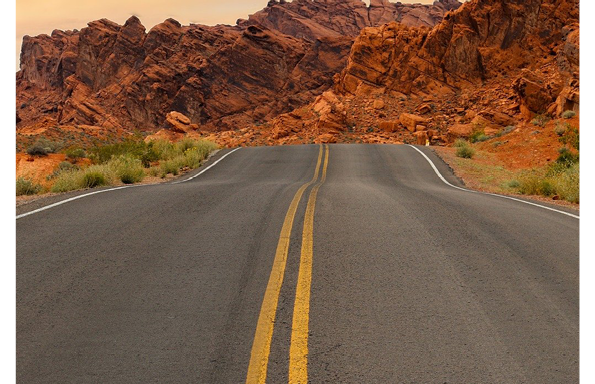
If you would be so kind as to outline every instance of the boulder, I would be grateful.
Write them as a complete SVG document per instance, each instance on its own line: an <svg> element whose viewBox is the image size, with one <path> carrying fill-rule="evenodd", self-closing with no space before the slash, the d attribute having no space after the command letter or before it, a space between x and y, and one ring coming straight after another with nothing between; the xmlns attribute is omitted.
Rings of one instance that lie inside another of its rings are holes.
<svg viewBox="0 0 595 384"><path fill-rule="evenodd" d="M530 120L534 114L540 114L545 113L552 102L554 102L554 98L550 91L541 79L536 75L526 70L524 70L522 75L515 80L512 85L513 90L515 91L520 101L520 109L521 113L526 120Z"/></svg>
<svg viewBox="0 0 595 384"><path fill-rule="evenodd" d="M373 104L373 108L377 110L383 109L385 106L384 100L378 99L376 100L375 100Z"/></svg>
<svg viewBox="0 0 595 384"><path fill-rule="evenodd" d="M458 138L468 138L473 132L474 128L475 128L473 124L469 123L470 124L454 124L448 127L447 132L447 136L449 141L453 141Z"/></svg>
<svg viewBox="0 0 595 384"><path fill-rule="evenodd" d="M395 132L399 130L401 126L400 122L396 121L381 121L378 126L380 130L387 132Z"/></svg>
<svg viewBox="0 0 595 384"><path fill-rule="evenodd" d="M188 117L181 113L174 111L170 111L166 116L166 127L175 132L182 133L187 133L194 130L198 129L198 125L191 123L191 121Z"/></svg>
<svg viewBox="0 0 595 384"><path fill-rule="evenodd" d="M402 113L399 118L400 123L411 132L415 132L417 124L418 125L422 125L427 123L428 121L429 120L420 116L408 113Z"/></svg>
<svg viewBox="0 0 595 384"><path fill-rule="evenodd" d="M416 139L416 144L419 145L425 145L429 142L429 138L427 132L428 131L421 131L415 133Z"/></svg>

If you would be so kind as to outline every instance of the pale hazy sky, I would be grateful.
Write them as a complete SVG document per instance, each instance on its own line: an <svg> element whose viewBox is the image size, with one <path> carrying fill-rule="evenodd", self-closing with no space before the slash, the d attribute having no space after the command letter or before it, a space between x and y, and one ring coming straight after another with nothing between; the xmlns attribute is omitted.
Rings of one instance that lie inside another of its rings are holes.
<svg viewBox="0 0 595 384"><path fill-rule="evenodd" d="M248 15L264 8L269 0L171 0L167 1L157 0L41 0L16 0L16 64L18 70L18 59L22 37L28 35L50 34L54 29L68 30L75 29L80 29L86 26L87 22L103 18L122 24L132 15L136 15L148 30L155 25L170 17L175 19L184 25L194 23L210 25L221 24L229 24L234 25L238 18L247 18ZM434 0L418 0L412 1L400 0L405 3L432 3Z"/></svg>

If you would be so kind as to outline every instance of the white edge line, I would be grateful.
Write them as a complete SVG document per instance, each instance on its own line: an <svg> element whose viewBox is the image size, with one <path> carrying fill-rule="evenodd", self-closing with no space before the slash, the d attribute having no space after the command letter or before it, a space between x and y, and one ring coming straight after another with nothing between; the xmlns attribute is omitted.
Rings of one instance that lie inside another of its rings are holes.
<svg viewBox="0 0 595 384"><path fill-rule="evenodd" d="M236 148L226 154L209 166L200 172L187 179L181 181L177 181L170 184L177 184L189 181L199 176L214 166L228 156L234 152L240 149L241 148Z"/></svg>
<svg viewBox="0 0 595 384"><path fill-rule="evenodd" d="M102 190L89 193L77 196L51 204L35 210L21 214L16 216L16 220L54 207L89 196L101 193L134 187L149 186L152 184L145 184L146 185L136 185L124 186ZM223 156L215 162L203 170L199 173L185 180L172 183L170 184L176 184L184 182L191 180L205 172L219 162L232 153L236 151L241 148L236 148ZM159 184L153 184L154 185L161 185Z"/></svg>
<svg viewBox="0 0 595 384"><path fill-rule="evenodd" d="M26 216L31 215L51 208L73 201L85 197L105 192L128 188L133 186L123 186L121 187L107 189L93 192L77 196L60 201L26 213L21 214L16 216L16 220Z"/></svg>
<svg viewBox="0 0 595 384"><path fill-rule="evenodd" d="M408 144L408 146L414 149L422 155L426 159L433 169L437 175L444 183L453 188L472 193L477 193L494 196L515 201L534 206L569 216L580 220L579 216L566 212L531 202L507 196L493 193L476 191L463 188L453 185L446 180L439 171L436 167L434 163L430 160L428 156L415 146Z"/></svg>

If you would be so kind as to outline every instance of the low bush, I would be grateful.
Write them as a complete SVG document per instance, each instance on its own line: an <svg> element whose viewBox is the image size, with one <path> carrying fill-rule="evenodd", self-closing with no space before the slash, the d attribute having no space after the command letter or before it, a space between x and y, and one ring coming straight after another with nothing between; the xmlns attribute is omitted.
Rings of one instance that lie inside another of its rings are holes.
<svg viewBox="0 0 595 384"><path fill-rule="evenodd" d="M470 145L469 144L466 140L460 139L456 139L453 145L453 146L457 148L462 147Z"/></svg>
<svg viewBox="0 0 595 384"><path fill-rule="evenodd" d="M564 123L562 124L558 122L555 126L554 131L558 136L562 136L566 133L567 129L571 126L567 123Z"/></svg>
<svg viewBox="0 0 595 384"><path fill-rule="evenodd" d="M142 162L140 159L136 159L129 155L125 155L114 158L107 164L113 168L118 178L125 184L130 184L142 181L145 175Z"/></svg>
<svg viewBox="0 0 595 384"><path fill-rule="evenodd" d="M577 113L571 110L566 110L568 111L564 111L561 116L565 119L569 119L575 117Z"/></svg>
<svg viewBox="0 0 595 384"><path fill-rule="evenodd" d="M172 159L160 162L160 166L162 177L163 177L170 173L174 175L174 176L178 175L179 171L183 166L184 161L185 161L183 156Z"/></svg>
<svg viewBox="0 0 595 384"><path fill-rule="evenodd" d="M128 140L120 143L98 146L95 147L90 150L90 157L95 164L102 164L106 163L112 159L124 155L128 155L138 159L147 158L149 162L157 160L155 156L151 153L151 147L143 141L136 141ZM156 160L149 160L154 156Z"/></svg>
<svg viewBox="0 0 595 384"><path fill-rule="evenodd" d="M550 196L553 192L552 183L546 178L545 178L542 172L534 171L525 174L520 178L519 183L518 189L521 194L530 195L539 195Z"/></svg>
<svg viewBox="0 0 595 384"><path fill-rule="evenodd" d="M99 186L108 185L108 180L105 174L98 170L88 170L83 173L82 182L82 188L94 188Z"/></svg>
<svg viewBox="0 0 595 384"><path fill-rule="evenodd" d="M29 147L28 147L26 151L29 155L36 156L45 156L50 153L54 153L58 151L62 146L62 144L58 142L51 141L45 138L40 137Z"/></svg>
<svg viewBox="0 0 595 384"><path fill-rule="evenodd" d="M571 152L568 148L564 147L563 147L558 150L559 155L557 159L556 158L556 163L564 167L568 168L575 164L579 162L579 155L580 154Z"/></svg>
<svg viewBox="0 0 595 384"><path fill-rule="evenodd" d="M555 165L545 169L531 171L524 174L519 181L519 185L515 187L521 194L550 196L557 195L564 200L575 203L579 203L580 197L580 188L579 163L575 163L569 167L560 167Z"/></svg>
<svg viewBox="0 0 595 384"><path fill-rule="evenodd" d="M492 138L489 136L484 134L480 134L475 138L475 142L481 142L486 141Z"/></svg>
<svg viewBox="0 0 595 384"><path fill-rule="evenodd" d="M553 181L553 185L556 193L564 200L575 203L579 203L580 197L580 179L579 164L577 163L558 175Z"/></svg>
<svg viewBox="0 0 595 384"><path fill-rule="evenodd" d="M32 145L26 149L26 153L33 156L47 156L49 152L46 148L42 146L37 144Z"/></svg>
<svg viewBox="0 0 595 384"><path fill-rule="evenodd" d="M76 148L70 148L65 152L67 159L74 160L72 161L76 161L79 159L87 157L85 152L82 148L78 148L74 147Z"/></svg>
<svg viewBox="0 0 595 384"><path fill-rule="evenodd" d="M53 192L65 192L80 189L92 188L100 186L112 184L115 178L114 170L108 165L93 165L83 169L74 169L61 172L56 178L51 190Z"/></svg>
<svg viewBox="0 0 595 384"><path fill-rule="evenodd" d="M474 155L475 154L475 150L468 145L464 146L462 146L457 148L455 155L458 157L471 159Z"/></svg>
<svg viewBox="0 0 595 384"><path fill-rule="evenodd" d="M485 135L485 133L484 128L480 126L476 126L469 137L469 142L473 143L478 142L480 138L484 141L488 139L489 139L489 137Z"/></svg>
<svg viewBox="0 0 595 384"><path fill-rule="evenodd" d="M73 170L60 173L55 179L54 183L51 188L51 191L57 193L62 192L66 192L82 188L81 183L81 173L77 170Z"/></svg>
<svg viewBox="0 0 595 384"><path fill-rule="evenodd" d="M42 189L42 185L35 183L31 180L23 177L19 177L16 181L16 196L27 195L33 195L39 193Z"/></svg>
<svg viewBox="0 0 595 384"><path fill-rule="evenodd" d="M579 132L577 128L573 126L568 124L565 131L561 136L559 140L562 144L567 145L579 151L580 141L580 137Z"/></svg>

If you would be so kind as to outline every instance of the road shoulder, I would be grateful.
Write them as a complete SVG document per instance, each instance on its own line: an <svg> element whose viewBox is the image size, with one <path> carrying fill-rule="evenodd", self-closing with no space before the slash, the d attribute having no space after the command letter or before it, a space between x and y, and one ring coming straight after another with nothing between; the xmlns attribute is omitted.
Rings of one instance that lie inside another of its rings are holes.
<svg viewBox="0 0 595 384"><path fill-rule="evenodd" d="M212 152L206 160L202 163L200 167L173 177L168 177L164 179L158 178L146 178L144 182L127 185L123 184L87 189L79 190L61 193L49 193L41 195L18 197L16 199L16 216L21 215L59 202L65 200L91 193L103 191L108 191L116 188L127 187L134 187L165 184L184 180L202 171L231 151L230 149L220 149Z"/></svg>
<svg viewBox="0 0 595 384"><path fill-rule="evenodd" d="M580 213L580 205L560 200L553 200L547 197L530 195L523 195L493 190L488 190L484 188L478 187L478 183L474 180L472 176L463 172L454 162L449 162L443 151L437 150L431 147L415 146L419 149L431 159L447 181L454 185L481 192L491 193L495 193L500 195L513 197L517 199L539 204L569 213L576 214ZM452 180L456 180L460 184L455 184Z"/></svg>

